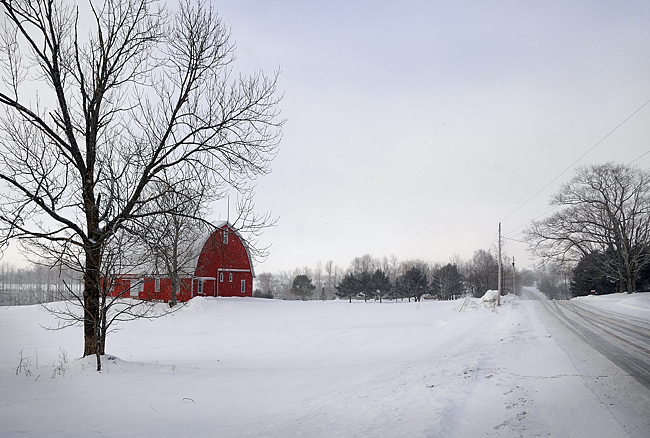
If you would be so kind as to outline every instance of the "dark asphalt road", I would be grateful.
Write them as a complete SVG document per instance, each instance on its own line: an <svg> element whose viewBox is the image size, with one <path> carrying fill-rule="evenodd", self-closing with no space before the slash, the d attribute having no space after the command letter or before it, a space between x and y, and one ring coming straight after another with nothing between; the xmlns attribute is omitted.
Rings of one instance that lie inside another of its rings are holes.
<svg viewBox="0 0 650 438"><path fill-rule="evenodd" d="M591 346L647 388L650 389L650 321L625 315L576 302L560 300L549 300L542 294L533 289L523 288L520 298L539 301L544 308Z"/></svg>

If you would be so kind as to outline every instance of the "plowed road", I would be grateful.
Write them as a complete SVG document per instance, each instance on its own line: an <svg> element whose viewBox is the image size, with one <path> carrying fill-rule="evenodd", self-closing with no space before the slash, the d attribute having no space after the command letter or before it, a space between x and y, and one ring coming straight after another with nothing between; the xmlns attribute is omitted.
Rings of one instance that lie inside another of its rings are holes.
<svg viewBox="0 0 650 438"><path fill-rule="evenodd" d="M621 314L572 301L550 300L533 288L522 288L521 299L538 300L544 308L575 333L588 344L650 390L650 321Z"/></svg>

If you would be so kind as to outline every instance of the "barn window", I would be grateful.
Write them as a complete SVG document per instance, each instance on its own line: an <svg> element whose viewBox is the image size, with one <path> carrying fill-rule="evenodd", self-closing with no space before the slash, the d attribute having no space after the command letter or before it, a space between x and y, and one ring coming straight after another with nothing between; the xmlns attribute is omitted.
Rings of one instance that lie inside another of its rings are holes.
<svg viewBox="0 0 650 438"><path fill-rule="evenodd" d="M229 282L232 282L233 280L233 275L231 272L229 275Z"/></svg>
<svg viewBox="0 0 650 438"><path fill-rule="evenodd" d="M143 290L143 282L138 280L133 280L135 281L130 282L130 297L135 298L139 298L140 292L144 291Z"/></svg>
<svg viewBox="0 0 650 438"><path fill-rule="evenodd" d="M155 281L155 292L160 292L160 278L156 278Z"/></svg>
<svg viewBox="0 0 650 438"><path fill-rule="evenodd" d="M223 242L224 244L228 244L228 230L224 230L223 235Z"/></svg>
<svg viewBox="0 0 650 438"><path fill-rule="evenodd" d="M203 294L203 280L199 279L197 282L198 294Z"/></svg>
<svg viewBox="0 0 650 438"><path fill-rule="evenodd" d="M241 280L241 293L245 293L246 289L245 282L245 280Z"/></svg>
<svg viewBox="0 0 650 438"><path fill-rule="evenodd" d="M223 282L224 280L223 272L221 272L220 275L220 282Z"/></svg>

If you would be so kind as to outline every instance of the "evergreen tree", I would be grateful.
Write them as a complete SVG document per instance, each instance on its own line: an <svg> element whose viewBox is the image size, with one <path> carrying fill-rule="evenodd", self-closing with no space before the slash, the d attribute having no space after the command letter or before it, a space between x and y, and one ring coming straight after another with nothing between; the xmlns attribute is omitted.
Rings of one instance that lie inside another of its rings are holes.
<svg viewBox="0 0 650 438"><path fill-rule="evenodd" d="M294 278L291 289L291 293L303 300L311 298L313 291L317 288L312 284L312 280L308 276L304 275L299 275Z"/></svg>
<svg viewBox="0 0 650 438"><path fill-rule="evenodd" d="M336 288L337 290L336 295L340 298L348 297L349 301L351 302L352 295L356 295L359 289L358 281L355 276L351 273L347 273Z"/></svg>
<svg viewBox="0 0 650 438"><path fill-rule="evenodd" d="M429 284L425 272L418 266L414 266L406 271L403 275L399 276L396 280L395 288L398 294L403 297L408 297L409 301L412 297L416 301L420 301L421 297L429 291Z"/></svg>
<svg viewBox="0 0 650 438"><path fill-rule="evenodd" d="M389 278L383 270L377 269L371 278L371 289L378 295L381 303L382 296L387 296L391 290L391 286Z"/></svg>
<svg viewBox="0 0 650 438"><path fill-rule="evenodd" d="M364 301L367 301L368 298L373 298L375 294L375 290L373 287L372 279L372 275L368 271L364 271L354 277L356 277L359 290L364 296Z"/></svg>
<svg viewBox="0 0 650 438"><path fill-rule="evenodd" d="M573 270L572 281L571 279L570 289L573 296L585 296L590 294L593 289L598 294L604 294L615 293L617 288L617 283L615 279L609 279L601 267L604 265L606 256L600 253L592 253L584 256Z"/></svg>

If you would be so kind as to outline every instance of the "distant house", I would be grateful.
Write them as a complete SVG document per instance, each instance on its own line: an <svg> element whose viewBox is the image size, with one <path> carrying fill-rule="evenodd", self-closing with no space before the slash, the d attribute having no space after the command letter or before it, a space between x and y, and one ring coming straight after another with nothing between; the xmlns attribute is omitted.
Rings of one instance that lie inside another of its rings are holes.
<svg viewBox="0 0 650 438"><path fill-rule="evenodd" d="M246 243L240 234L226 221L217 226L215 231L207 237L197 258L193 275L181 278L180 291L176 299L180 302L187 301L195 296L252 297L254 271L251 258ZM165 276L128 274L116 276L110 295L150 300L158 300L167 301L171 300L172 288L171 279Z"/></svg>

